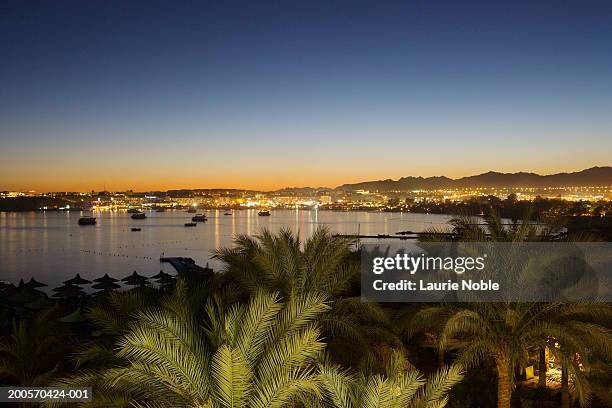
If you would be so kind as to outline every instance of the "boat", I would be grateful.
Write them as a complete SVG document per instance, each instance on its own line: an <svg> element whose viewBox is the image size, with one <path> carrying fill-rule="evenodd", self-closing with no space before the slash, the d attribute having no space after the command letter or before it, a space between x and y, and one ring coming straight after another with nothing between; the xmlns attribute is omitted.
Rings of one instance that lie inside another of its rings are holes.
<svg viewBox="0 0 612 408"><path fill-rule="evenodd" d="M166 210L167 209L163 208L159 207L161 208L158 208L157 207L156 212L165 212Z"/></svg>
<svg viewBox="0 0 612 408"><path fill-rule="evenodd" d="M147 218L145 213L141 212L139 212L131 215L131 218L134 219L145 219Z"/></svg>
<svg viewBox="0 0 612 408"><path fill-rule="evenodd" d="M269 216L271 215L269 211L267 210L261 210L263 211L259 211L258 214L260 216Z"/></svg>
<svg viewBox="0 0 612 408"><path fill-rule="evenodd" d="M80 217L78 221L78 224L81 225L96 225L96 221L97 222L95 217Z"/></svg>
<svg viewBox="0 0 612 408"><path fill-rule="evenodd" d="M192 221L195 222L203 222L207 221L207 219L206 215L202 214L197 214L196 216L192 217Z"/></svg>
<svg viewBox="0 0 612 408"><path fill-rule="evenodd" d="M234 214L231 212L226 212L225 211L224 215L230 216Z"/></svg>
<svg viewBox="0 0 612 408"><path fill-rule="evenodd" d="M138 213L142 212L141 211L140 209L136 208L129 208L127 211L127 213L133 214Z"/></svg>
<svg viewBox="0 0 612 408"><path fill-rule="evenodd" d="M194 208L189 208L187 211L187 213L196 213L196 209Z"/></svg>
<svg viewBox="0 0 612 408"><path fill-rule="evenodd" d="M136 232L137 231L141 231L141 228L131 228L131 231Z"/></svg>
<svg viewBox="0 0 612 408"><path fill-rule="evenodd" d="M185 223L184 226L187 227L193 227L197 226L197 223L195 222L187 222L189 223Z"/></svg>

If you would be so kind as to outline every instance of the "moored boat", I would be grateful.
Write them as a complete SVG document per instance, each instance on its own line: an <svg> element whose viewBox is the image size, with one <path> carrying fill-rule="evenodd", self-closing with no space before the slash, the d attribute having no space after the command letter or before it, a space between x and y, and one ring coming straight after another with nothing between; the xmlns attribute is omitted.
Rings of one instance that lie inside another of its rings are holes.
<svg viewBox="0 0 612 408"><path fill-rule="evenodd" d="M145 213L143 212L139 212L131 215L131 218L134 219L145 219L147 218Z"/></svg>
<svg viewBox="0 0 612 408"><path fill-rule="evenodd" d="M131 228L131 231L136 232L137 231L141 231L141 228Z"/></svg>
<svg viewBox="0 0 612 408"><path fill-rule="evenodd" d="M184 226L187 227L193 227L197 226L197 223L195 222L187 222L189 223L185 223Z"/></svg>
<svg viewBox="0 0 612 408"><path fill-rule="evenodd" d="M142 212L141 211L140 209L136 208L129 208L127 211L127 213L133 214L138 213Z"/></svg>
<svg viewBox="0 0 612 408"><path fill-rule="evenodd" d="M207 221L207 219L206 215L202 214L197 214L196 216L192 217L192 221L195 222L203 222Z"/></svg>
<svg viewBox="0 0 612 408"><path fill-rule="evenodd" d="M78 224L81 225L96 225L96 221L97 222L95 217L80 217L78 221Z"/></svg>
<svg viewBox="0 0 612 408"><path fill-rule="evenodd" d="M259 211L258 214L260 216L269 216L271 215L269 211L267 210L261 210L263 211Z"/></svg>
<svg viewBox="0 0 612 408"><path fill-rule="evenodd" d="M188 213L196 213L196 209L192 207L188 209L187 212Z"/></svg>

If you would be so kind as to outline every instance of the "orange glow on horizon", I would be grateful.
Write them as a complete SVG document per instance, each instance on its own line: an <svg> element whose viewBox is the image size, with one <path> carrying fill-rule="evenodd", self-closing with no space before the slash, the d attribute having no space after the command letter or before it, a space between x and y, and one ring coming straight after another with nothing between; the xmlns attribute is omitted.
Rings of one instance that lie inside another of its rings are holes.
<svg viewBox="0 0 612 408"><path fill-rule="evenodd" d="M453 179L484 173L490 171L507 172L529 171L543 175L564 172L580 171L593 165L570 169L564 168L542 171L510 168L474 169L457 169L437 172L425 168L422 173L414 169L388 171L384 170L360 169L356 171L332 171L332 169L293 170L270 172L253 170L241 172L237 171L230 171L198 175L179 172L141 171L116 174L118 171L109 171L102 173L92 173L84 177L78 174L68 174L64 171L50 172L33 177L23 173L11 180L5 176L0 180L0 191L32 191L41 192L76 191L80 192L105 190L112 191L161 191L183 189L226 189L270 191L288 187L321 187L334 188L344 184L390 179L396 180L402 177L412 176L419 177L445 176Z"/></svg>

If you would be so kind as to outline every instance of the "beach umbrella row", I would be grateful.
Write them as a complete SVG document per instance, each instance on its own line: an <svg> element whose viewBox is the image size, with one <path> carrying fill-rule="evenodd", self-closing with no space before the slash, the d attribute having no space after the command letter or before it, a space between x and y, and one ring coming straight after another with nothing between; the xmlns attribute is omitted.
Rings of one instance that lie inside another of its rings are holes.
<svg viewBox="0 0 612 408"><path fill-rule="evenodd" d="M44 302L40 298L46 298L46 294L37 289L48 286L47 285L32 278L26 283L22 278L17 286L11 283L0 281L0 289L7 295L6 299L13 303L26 304L30 306L34 309L42 308ZM131 275L127 276L120 280L112 277L106 273L103 276L93 280L92 288L100 290L95 293L104 293L121 287L119 282L129 286L144 286L150 282L148 278L134 271ZM74 277L63 282L63 285L52 289L54 293L51 297L62 298L73 298L84 297L85 293L80 285L92 284L92 281L83 278L77 273ZM171 275L161 271L159 273L150 278L156 283L162 286L168 286L175 282L175 278Z"/></svg>
<svg viewBox="0 0 612 408"><path fill-rule="evenodd" d="M46 285L36 281L33 279L26 283L22 278L16 287L14 284L0 281L0 291L2 289L3 299L9 303L23 306L33 310L42 308L39 304L48 297L45 293L37 289L38 288Z"/></svg>
<svg viewBox="0 0 612 408"><path fill-rule="evenodd" d="M125 277L120 280L112 277L106 273L102 277L94 279L92 288L100 290L95 293L102 293L114 290L120 288L119 282L129 286L144 286L149 283L149 278L139 274L135 271L130 275ZM78 285L85 285L93 282L83 278L78 273L74 278L64 281L64 286L54 289L57 293L53 296L62 297L79 297L83 295L82 290ZM150 279L163 286L168 285L174 282L175 278L162 271Z"/></svg>

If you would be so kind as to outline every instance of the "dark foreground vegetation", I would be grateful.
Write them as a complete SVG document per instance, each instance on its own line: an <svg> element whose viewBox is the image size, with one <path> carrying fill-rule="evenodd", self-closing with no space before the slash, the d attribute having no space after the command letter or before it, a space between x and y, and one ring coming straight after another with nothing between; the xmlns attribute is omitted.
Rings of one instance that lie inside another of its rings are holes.
<svg viewBox="0 0 612 408"><path fill-rule="evenodd" d="M424 213L453 214L484 214L491 208L501 217L517 221L523 219L527 213L534 219L539 219L543 217L612 217L612 202L603 200L595 201L569 201L562 199L537 197L534 201L518 200L516 194L510 194L507 198L503 199L491 195L471 198L465 201L458 202L454 201L432 202L425 201L417 203L409 202L405 204L411 212Z"/></svg>
<svg viewBox="0 0 612 408"><path fill-rule="evenodd" d="M496 407L604 407L611 399L612 309L607 303L573 303L387 304L363 303L359 297L359 255L351 243L321 229L302 244L291 231L263 232L256 237L237 236L233 247L221 249L214 255L226 265L223 271L208 277L186 273L175 281L165 278L158 286L138 285L129 291L115 292L110 285L95 296L84 296L81 291L69 291L59 300L49 301L30 284L0 290L2 337L0 345L0 384L27 386L93 386L94 400L90 406L105 407ZM505 226L492 210L477 222L467 216L453 219L453 235L444 239L512 241L596 238L559 233L565 226L550 222L545 228L527 221ZM539 375L535 381L526 377L531 366Z"/></svg>

